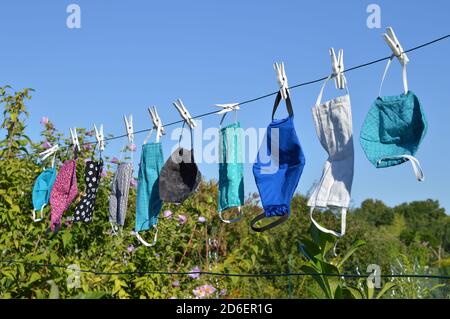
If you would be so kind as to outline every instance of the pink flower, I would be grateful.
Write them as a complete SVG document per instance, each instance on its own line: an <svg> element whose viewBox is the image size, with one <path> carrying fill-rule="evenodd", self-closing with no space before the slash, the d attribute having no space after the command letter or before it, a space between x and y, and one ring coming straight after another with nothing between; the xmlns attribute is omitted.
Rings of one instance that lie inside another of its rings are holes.
<svg viewBox="0 0 450 319"><path fill-rule="evenodd" d="M173 287L179 287L180 286L180 282L177 280L175 280L172 284Z"/></svg>
<svg viewBox="0 0 450 319"><path fill-rule="evenodd" d="M216 291L216 288L211 285L203 285L198 287L193 290L193 293L196 298L202 299L211 295Z"/></svg>
<svg viewBox="0 0 450 319"><path fill-rule="evenodd" d="M227 289L222 289L219 294L221 296L223 296L227 294Z"/></svg>
<svg viewBox="0 0 450 319"><path fill-rule="evenodd" d="M186 223L187 219L188 218L184 215L178 215L178 220L179 224L181 224L182 225Z"/></svg>
<svg viewBox="0 0 450 319"><path fill-rule="evenodd" d="M165 210L163 213L163 216L166 218L171 218L173 213L169 210Z"/></svg>
<svg viewBox="0 0 450 319"><path fill-rule="evenodd" d="M83 145L84 149L88 151L92 149L92 145L89 143Z"/></svg>
<svg viewBox="0 0 450 319"><path fill-rule="evenodd" d="M138 149L137 148L136 144L132 143L134 144L129 145L129 149L133 152L134 152Z"/></svg>
<svg viewBox="0 0 450 319"><path fill-rule="evenodd" d="M202 223L206 222L206 218L202 216L201 215L198 219L199 222Z"/></svg>
<svg viewBox="0 0 450 319"><path fill-rule="evenodd" d="M191 272L188 276L193 279L198 279L200 277L200 273L198 272L201 272L200 268L197 266L196 266L189 272Z"/></svg>
<svg viewBox="0 0 450 319"><path fill-rule="evenodd" d="M113 157L111 160L112 163L117 164L120 162L118 158L117 157Z"/></svg>
<svg viewBox="0 0 450 319"><path fill-rule="evenodd" d="M48 149L52 147L52 145L47 141L45 141L45 142L41 144L41 147L45 149Z"/></svg>
<svg viewBox="0 0 450 319"><path fill-rule="evenodd" d="M127 247L127 251L130 253L132 253L135 249L136 248L132 245L130 245Z"/></svg>
<svg viewBox="0 0 450 319"><path fill-rule="evenodd" d="M45 125L46 125L50 122L49 121L48 117L43 116L40 121L40 124Z"/></svg>

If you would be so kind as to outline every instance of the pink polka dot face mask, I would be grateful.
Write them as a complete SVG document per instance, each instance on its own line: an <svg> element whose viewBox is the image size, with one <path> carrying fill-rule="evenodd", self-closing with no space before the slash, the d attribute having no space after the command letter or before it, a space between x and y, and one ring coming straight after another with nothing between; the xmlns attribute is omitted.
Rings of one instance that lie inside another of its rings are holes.
<svg viewBox="0 0 450 319"><path fill-rule="evenodd" d="M72 160L68 160L64 163L59 172L57 176L50 196L51 214L51 230L55 231L56 228L60 226L63 213L65 212L76 197L78 193L76 171L76 160L74 159Z"/></svg>

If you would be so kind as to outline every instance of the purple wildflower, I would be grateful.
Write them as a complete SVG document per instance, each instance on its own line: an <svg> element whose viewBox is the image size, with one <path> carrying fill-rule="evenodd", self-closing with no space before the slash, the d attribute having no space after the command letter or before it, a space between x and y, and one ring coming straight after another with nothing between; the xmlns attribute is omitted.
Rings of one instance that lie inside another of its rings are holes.
<svg viewBox="0 0 450 319"><path fill-rule="evenodd" d="M188 218L184 215L178 215L178 221L180 225L182 225L186 223L187 219Z"/></svg>
<svg viewBox="0 0 450 319"><path fill-rule="evenodd" d="M195 266L190 272L192 273L188 275L188 276L193 279L198 279L200 277L200 273L199 272L201 271L199 267L197 266Z"/></svg>
<svg viewBox="0 0 450 319"><path fill-rule="evenodd" d="M169 210L165 210L163 213L163 216L166 218L171 218L173 213Z"/></svg>

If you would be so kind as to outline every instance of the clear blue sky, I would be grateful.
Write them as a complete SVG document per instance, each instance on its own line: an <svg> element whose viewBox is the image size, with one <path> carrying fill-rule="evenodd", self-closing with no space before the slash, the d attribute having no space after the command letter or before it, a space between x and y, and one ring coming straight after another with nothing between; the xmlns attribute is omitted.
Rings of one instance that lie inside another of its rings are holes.
<svg viewBox="0 0 450 319"><path fill-rule="evenodd" d="M128 112L134 115L136 129L143 129L151 124L145 107L156 104L164 123L176 120L180 117L170 103L181 97L193 115L213 110L212 104L240 101L277 90L276 76L271 63L284 60L290 85L324 76L330 72L329 47L344 48L346 68L388 55L390 51L381 36L386 26L393 26L404 47L409 48L450 33L450 1L248 1L147 1L63 0L43 1L1 0L0 5L0 27L2 35L0 55L0 84L11 84L14 88L33 87L36 91L29 105L31 114L27 130L36 139L41 128L39 121L42 116L47 116L63 131L69 133L69 127L92 127L92 123L103 123L107 132L121 135L124 131L122 116ZM391 205L413 200L438 199L450 212L450 137L450 93L448 76L450 72L450 39L410 54L411 62L408 69L410 88L421 98L429 123L429 131L417 155L426 175L426 182L416 182L409 164L387 169L375 169L367 160L359 144L359 132L365 116L376 96L385 63L378 64L347 74L352 101L355 142L355 175L352 194L354 206L369 197L380 199ZM292 90L296 127L305 151L307 163L297 191L306 193L314 181L320 177L326 154L317 140L310 111L319 91L320 84ZM265 127L270 120L273 98L243 106L239 116L242 126ZM402 91L400 66L395 61L385 83L384 94L396 94ZM66 28L66 6L71 3L79 4L82 11L82 28L77 30ZM366 7L373 2L380 4L382 29L368 29ZM217 164L203 164L199 167L207 178L218 178ZM246 192L256 191L250 165L246 166ZM218 126L219 116L210 116L204 120L203 126ZM108 145L109 155L116 155L122 141ZM172 143L167 137L165 145L165 156L169 155ZM325 97L339 93L330 84ZM141 143L145 136L137 135L137 144Z"/></svg>

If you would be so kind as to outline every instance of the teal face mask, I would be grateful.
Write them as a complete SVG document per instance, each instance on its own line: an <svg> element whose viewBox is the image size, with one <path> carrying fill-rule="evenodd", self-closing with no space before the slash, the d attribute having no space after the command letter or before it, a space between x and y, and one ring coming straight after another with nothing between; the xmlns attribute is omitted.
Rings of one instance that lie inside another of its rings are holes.
<svg viewBox="0 0 450 319"><path fill-rule="evenodd" d="M241 208L244 204L244 183L243 176L242 143L242 131L239 122L237 122L224 127L220 130L219 151L219 186L218 209L220 219L224 222L231 223L239 221L242 216ZM228 209L237 207L240 216L231 220L223 219L222 212Z"/></svg>
<svg viewBox="0 0 450 319"><path fill-rule="evenodd" d="M135 234L139 241L147 247L155 245L157 240L157 229L158 217L163 204L159 194L159 178L161 170L164 164L161 143L150 143L143 145L142 150L138 179L136 205L136 215ZM152 244L147 243L139 234L139 232L148 230L153 227L155 231L154 239Z"/></svg>
<svg viewBox="0 0 450 319"><path fill-rule="evenodd" d="M420 102L416 95L408 89L405 63L403 70L404 94L393 96L379 96L374 102L365 120L360 133L360 143L369 161L377 168L385 168L401 164L410 161L417 180L422 181L425 179L419 162L415 155L419 148L419 146L426 134L428 125L424 111ZM382 84L391 61L389 60L383 76Z"/></svg>
<svg viewBox="0 0 450 319"><path fill-rule="evenodd" d="M50 196L51 191L56 178L56 170L53 166L52 168L48 168L43 171L37 178L34 184L32 192L33 214L33 219L35 222L43 220L43 211L44 207L48 204ZM36 219L36 211L39 210L41 217L38 219Z"/></svg>

